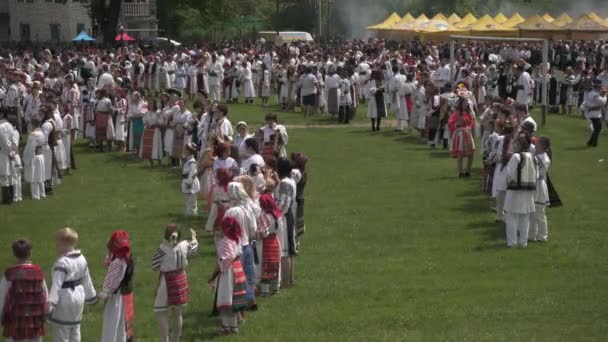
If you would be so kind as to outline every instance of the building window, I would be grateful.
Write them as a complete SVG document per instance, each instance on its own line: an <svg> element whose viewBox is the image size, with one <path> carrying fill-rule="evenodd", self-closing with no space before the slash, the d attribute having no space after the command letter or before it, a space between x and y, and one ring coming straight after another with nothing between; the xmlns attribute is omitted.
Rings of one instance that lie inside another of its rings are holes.
<svg viewBox="0 0 608 342"><path fill-rule="evenodd" d="M78 23L77 26L76 32L79 33L85 31L85 24L81 23Z"/></svg>
<svg viewBox="0 0 608 342"><path fill-rule="evenodd" d="M50 24L51 41L54 42L59 42L60 40L60 25L58 24Z"/></svg>
<svg viewBox="0 0 608 342"><path fill-rule="evenodd" d="M21 41L25 42L29 42L31 38L30 33L30 25L28 24L21 24L20 27L20 37Z"/></svg>
<svg viewBox="0 0 608 342"><path fill-rule="evenodd" d="M33 0L26 0L27 3L32 3L35 1Z"/></svg>

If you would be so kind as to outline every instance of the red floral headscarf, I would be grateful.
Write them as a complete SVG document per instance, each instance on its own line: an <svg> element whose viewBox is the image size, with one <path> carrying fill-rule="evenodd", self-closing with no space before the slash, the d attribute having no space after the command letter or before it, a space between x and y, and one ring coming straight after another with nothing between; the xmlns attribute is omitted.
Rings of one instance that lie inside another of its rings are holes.
<svg viewBox="0 0 608 342"><path fill-rule="evenodd" d="M276 218L274 219L279 219L282 215L282 213L278 207L275 200L274 199L270 194L264 194L260 196L259 201L260 206L265 212L270 214L274 216Z"/></svg>
<svg viewBox="0 0 608 342"><path fill-rule="evenodd" d="M127 261L130 261L131 257L130 243L128 233L122 230L116 230L112 235L108 242L107 247L111 255L111 259L121 258Z"/></svg>
<svg viewBox="0 0 608 342"><path fill-rule="evenodd" d="M229 216L225 216L221 221L221 225L224 235L229 239L237 243L239 243L241 235L241 227L238 221L234 218Z"/></svg>

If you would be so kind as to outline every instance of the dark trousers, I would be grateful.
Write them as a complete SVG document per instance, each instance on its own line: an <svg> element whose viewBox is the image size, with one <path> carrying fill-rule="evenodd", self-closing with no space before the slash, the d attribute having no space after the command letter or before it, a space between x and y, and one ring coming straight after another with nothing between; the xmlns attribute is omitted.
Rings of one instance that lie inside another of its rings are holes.
<svg viewBox="0 0 608 342"><path fill-rule="evenodd" d="M380 129L381 121L381 117L376 118L378 119L371 119L372 127L372 131L379 131Z"/></svg>
<svg viewBox="0 0 608 342"><path fill-rule="evenodd" d="M339 108L338 119L339 123L343 123L348 124L350 120L350 116L351 108L350 106L339 106Z"/></svg>
<svg viewBox="0 0 608 342"><path fill-rule="evenodd" d="M593 127L593 131L589 140L587 144L589 146L597 147L599 135L602 129L602 119L600 118L593 118L589 119L591 120Z"/></svg>

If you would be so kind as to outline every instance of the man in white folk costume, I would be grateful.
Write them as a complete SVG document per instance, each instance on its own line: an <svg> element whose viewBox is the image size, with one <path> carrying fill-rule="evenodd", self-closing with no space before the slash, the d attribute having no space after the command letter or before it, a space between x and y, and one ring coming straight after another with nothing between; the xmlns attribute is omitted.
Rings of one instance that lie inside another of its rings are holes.
<svg viewBox="0 0 608 342"><path fill-rule="evenodd" d="M200 184L198 174L197 162L195 158L196 152L196 146L192 144L188 144L185 149L186 151L186 160L182 172L181 190L184 196L185 204L185 216L197 216L198 212L197 201L197 197L200 190Z"/></svg>
<svg viewBox="0 0 608 342"><path fill-rule="evenodd" d="M406 83L407 79L404 73L404 70L399 68L396 64L392 67L394 75L388 85L389 93L392 103L392 107L395 110L397 119L395 130L401 132L405 127L408 115L407 106L404 95L402 90Z"/></svg>
<svg viewBox="0 0 608 342"><path fill-rule="evenodd" d="M12 124L7 120L6 116L7 115L0 111L0 185L2 192L2 203L7 205L13 203L13 187L11 184L11 177L12 161L14 157L15 150L12 142L13 128Z"/></svg>
<svg viewBox="0 0 608 342"><path fill-rule="evenodd" d="M213 54L212 59L212 63L209 69L208 75L209 85L209 96L213 101L218 102L221 100L221 93L220 91L224 72L222 64L217 60L217 56Z"/></svg>
<svg viewBox="0 0 608 342"><path fill-rule="evenodd" d="M44 134L40 128L40 120L32 120L31 125L32 131L28 137L27 143L24 150L23 161L25 171L24 174L25 181L30 184L31 193L32 199L39 200L46 197L44 186L45 176L45 166L43 154L43 150L46 145L48 148L48 142Z"/></svg>

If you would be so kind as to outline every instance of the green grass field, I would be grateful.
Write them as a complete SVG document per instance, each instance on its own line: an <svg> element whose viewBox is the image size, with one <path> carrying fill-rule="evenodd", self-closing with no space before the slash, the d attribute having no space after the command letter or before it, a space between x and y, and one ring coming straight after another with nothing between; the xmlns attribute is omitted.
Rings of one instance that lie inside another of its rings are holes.
<svg viewBox="0 0 608 342"><path fill-rule="evenodd" d="M254 341L605 341L608 334L608 243L607 226L608 160L608 136L604 133L596 150L583 149L587 134L584 120L550 115L548 127L540 132L553 138L554 158L550 174L566 206L548 211L550 240L547 244L531 244L526 250L505 248L504 229L495 222L488 197L480 193L478 159L472 180L458 179L455 162L442 150L431 151L416 136L392 133L392 128L379 133L355 127L290 129L289 151L305 151L310 157L306 207L307 230L301 255L296 259L297 285L276 297L260 300L259 311L248 315L239 335L226 340ZM105 273L102 264L106 241L114 229L125 229L131 234L135 259L136 333L138 341L157 341L157 327L152 305L158 275L150 269L150 259L161 240L165 224L175 222L201 230L205 219L187 220L182 217L183 202L179 189L180 171L153 169L122 154L89 153L84 146L78 148L79 169L56 188L56 194L44 201L26 200L20 204L0 208L0 225L2 230L0 266L9 266L13 261L9 246L14 239L25 236L34 240L34 260L49 272L56 257L52 234L64 225L76 228L81 234L80 246L88 259L95 283L100 287ZM201 341L214 338L219 326L218 318L209 318L212 294L206 283L216 261L212 241L204 237L200 254L188 267L192 295L185 317L183 341ZM82 329L83 341L99 341L103 305L86 308ZM257 107L231 106L231 121L247 120L255 126L263 122L264 111ZM288 124L326 124L328 119L315 118L306 120L298 113L280 114L280 119ZM360 111L357 122L366 122ZM30 198L26 187L23 198Z"/></svg>

